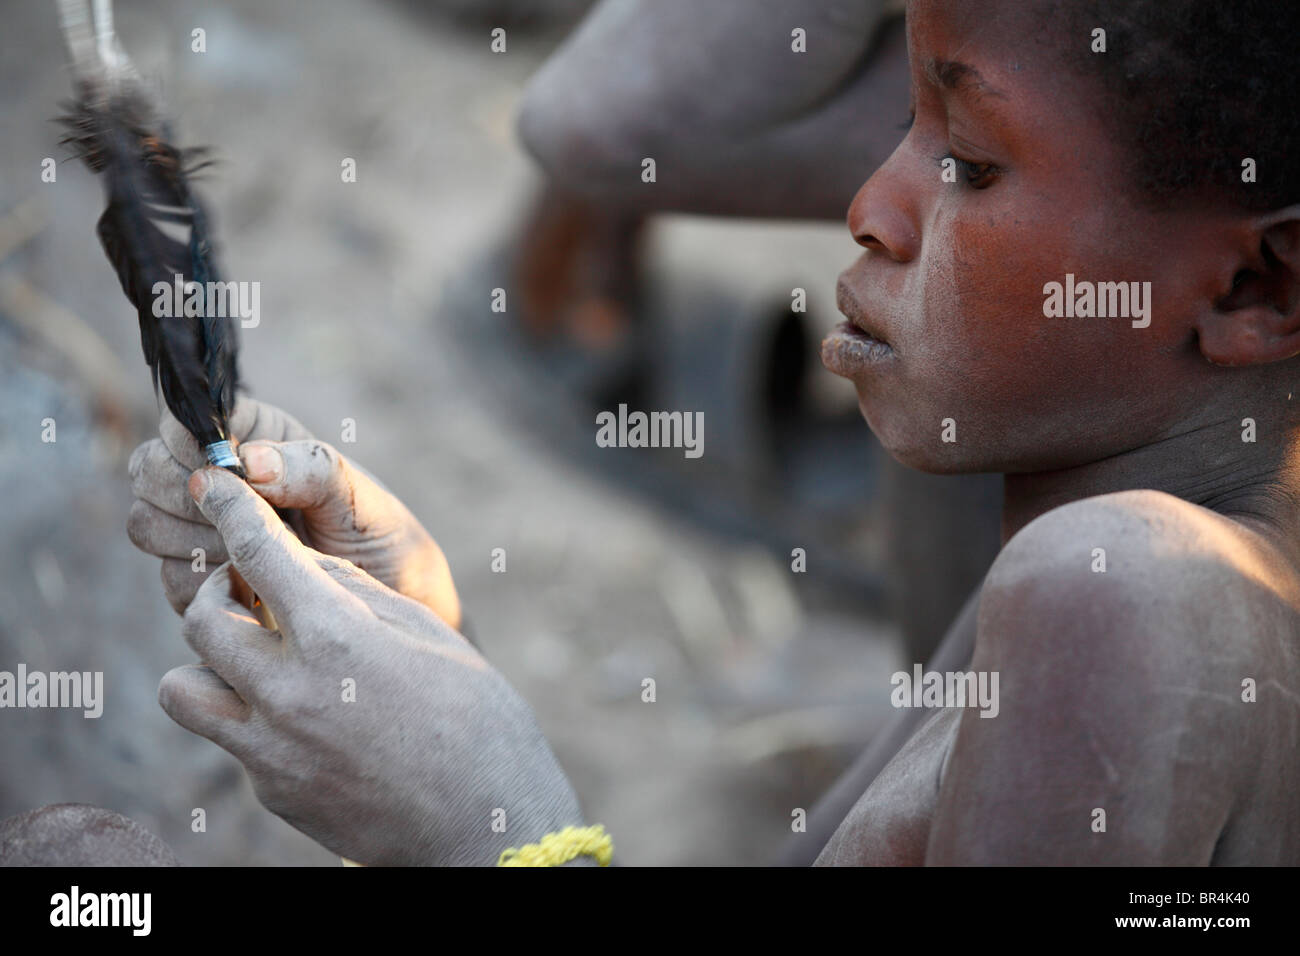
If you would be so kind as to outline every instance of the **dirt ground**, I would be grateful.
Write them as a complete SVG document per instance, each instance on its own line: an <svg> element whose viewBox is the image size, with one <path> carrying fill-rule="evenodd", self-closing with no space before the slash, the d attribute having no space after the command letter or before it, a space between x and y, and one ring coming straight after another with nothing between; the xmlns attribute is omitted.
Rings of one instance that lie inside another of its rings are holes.
<svg viewBox="0 0 1300 956"><path fill-rule="evenodd" d="M212 144L224 160L206 185L228 277L262 282L261 326L243 332L243 374L251 393L289 410L324 439L339 444L343 419L356 420L356 443L341 446L400 495L443 545L484 652L531 701L591 820L608 826L623 864L764 863L790 834L791 809L808 806L888 716L887 679L904 658L893 628L792 585L788 564L740 536L720 536L579 466L510 412L509 392L448 329L447 302L463 302L484 254L515 229L537 177L513 139L513 112L523 84L555 39L511 34L506 55L490 53L486 26L459 31L402 5L366 0L180 2L118 0L118 29L136 62L161 79L185 141ZM119 810L159 834L187 865L339 865L336 858L261 808L234 757L174 725L156 705L156 684L165 670L192 659L159 586L157 561L133 549L123 529L131 499L125 459L156 418L133 316L96 242L101 189L85 169L61 162L56 183L40 182L41 159L60 155L51 118L70 91L52 3L7 4L0 19L0 215L31 199L45 226L0 266L0 670L104 670L107 703L98 721L63 710L0 711L0 818L52 802L83 802ZM792 272L827 293L854 250L842 228L672 220L657 226L651 257L665 275L703 274L744 300ZM71 358L41 338L62 328L22 303L21 289L36 289L96 332L107 352L84 361L107 379L123 381L124 425L105 428L103 399ZM206 29L208 53L189 52L193 28ZM357 159L357 183L340 182L342 158ZM506 549L507 573L491 572L492 549ZM191 832L192 809L206 810L207 832ZM657 702L640 700L644 677L656 679ZM40 441L44 418L57 421L57 441Z"/></svg>

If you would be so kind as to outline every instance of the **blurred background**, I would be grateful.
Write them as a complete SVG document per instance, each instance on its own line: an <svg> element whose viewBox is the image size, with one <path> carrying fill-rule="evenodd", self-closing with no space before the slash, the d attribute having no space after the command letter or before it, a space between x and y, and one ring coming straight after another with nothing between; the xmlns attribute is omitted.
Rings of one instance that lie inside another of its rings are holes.
<svg viewBox="0 0 1300 956"><path fill-rule="evenodd" d="M515 117L526 82L586 10L584 0L316 0L312 2L118 0L117 28L128 54L162 87L180 145L211 145L221 162L202 183L227 278L261 282L261 325L241 334L242 377L249 393L282 407L380 477L419 516L446 552L480 647L532 703L591 820L607 825L623 864L770 863L789 833L792 809L808 808L890 716L888 675L927 657L954 599L923 584L950 575L937 539L944 511L880 494L889 473L845 383L820 369L816 343L835 322L834 277L858 252L843 225L637 215L571 198L548 186L515 137ZM163 672L193 659L158 582L158 561L135 550L126 537L129 452L156 431L157 415L135 319L94 236L102 189L86 169L65 160L52 119L71 92L53 3L5 3L0 23L0 515L0 670L104 670L106 703L98 721L64 710L0 711L0 818L54 802L84 802L120 811L160 835L186 865L338 865L338 859L259 807L235 758L173 724L155 703ZM703 410L705 454L596 448L594 413L626 401L633 408ZM899 522L926 546L900 558ZM59 158L56 183L41 182L41 161ZM957 509L987 516L983 490ZM357 182L340 182L342 158L357 160ZM207 53L190 52L190 30L205 29ZM492 28L507 29L506 53L491 52ZM57 442L40 441L44 418L56 419ZM806 289L807 313L791 311L793 289ZM356 421L356 442L341 445L342 420ZM206 809L207 832L190 831L195 807ZM656 679L656 703L640 699L645 677ZM491 571L495 548L506 550L507 572ZM506 312L490 309L496 288L507 290ZM791 572L794 548L806 553L806 572Z"/></svg>

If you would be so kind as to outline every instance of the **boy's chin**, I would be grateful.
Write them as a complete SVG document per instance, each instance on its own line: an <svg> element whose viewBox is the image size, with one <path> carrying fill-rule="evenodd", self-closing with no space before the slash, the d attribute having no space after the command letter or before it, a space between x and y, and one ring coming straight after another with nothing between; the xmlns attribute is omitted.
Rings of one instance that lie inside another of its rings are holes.
<svg viewBox="0 0 1300 956"><path fill-rule="evenodd" d="M949 417L931 418L924 411L918 417L916 405L902 406L891 402L871 401L860 395L859 410L868 426L887 453L902 465L925 473L954 475L962 474L997 473L1021 470L1014 459L1008 456L1004 441L993 445L986 436L982 441L975 440L982 432L971 422Z"/></svg>
<svg viewBox="0 0 1300 956"><path fill-rule="evenodd" d="M912 447L894 448L886 445L886 451L899 463L909 468L926 473L942 475L975 474L1002 470L979 460L968 460L963 456L955 454L936 455L933 450Z"/></svg>
<svg viewBox="0 0 1300 956"><path fill-rule="evenodd" d="M873 426L872 430L887 453L902 465L920 471L933 474L968 474L1001 471L1000 463L990 456L959 442L943 442L941 435L926 436L927 441L918 441L916 431L909 435L899 435Z"/></svg>

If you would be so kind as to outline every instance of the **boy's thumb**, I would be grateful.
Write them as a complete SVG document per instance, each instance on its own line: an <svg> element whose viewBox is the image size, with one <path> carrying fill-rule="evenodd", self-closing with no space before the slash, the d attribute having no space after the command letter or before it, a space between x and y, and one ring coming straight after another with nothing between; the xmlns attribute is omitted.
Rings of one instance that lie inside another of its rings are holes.
<svg viewBox="0 0 1300 956"><path fill-rule="evenodd" d="M352 506L350 480L343 458L332 446L314 439L288 442L254 441L240 444L238 453L248 476L248 482L263 498L276 507L300 509L305 512L323 511L331 515L348 511Z"/></svg>

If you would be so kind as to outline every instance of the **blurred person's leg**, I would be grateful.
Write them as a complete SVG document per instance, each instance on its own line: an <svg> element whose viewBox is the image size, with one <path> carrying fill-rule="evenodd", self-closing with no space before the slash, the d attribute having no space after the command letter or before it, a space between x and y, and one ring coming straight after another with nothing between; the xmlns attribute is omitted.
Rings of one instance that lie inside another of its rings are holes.
<svg viewBox="0 0 1300 956"><path fill-rule="evenodd" d="M37 866L104 867L111 866L180 866L170 848L159 838L139 824L116 812L81 804L60 804L47 806L0 820L0 867Z"/></svg>
<svg viewBox="0 0 1300 956"><path fill-rule="evenodd" d="M635 303L604 294L610 287L635 288L639 262L623 253L635 247L644 221L635 213L672 211L726 215L841 219L855 191L900 139L907 101L906 55L901 17L882 18L885 0L791 2L787 0L606 0L598 5L530 81L519 114L519 135L552 180L526 222L514 263L522 294L521 320L534 335L567 335L577 346L597 355L635 320ZM655 159L655 183L642 182L642 162ZM802 30L805 52L795 52L794 30Z"/></svg>
<svg viewBox="0 0 1300 956"><path fill-rule="evenodd" d="M512 31L535 32L565 25L579 18L592 4L594 0L392 0L398 5L418 14L432 14L467 30L485 27L502 28Z"/></svg>
<svg viewBox="0 0 1300 956"><path fill-rule="evenodd" d="M631 320L639 283L638 257L643 215L618 208L609 211L551 185L540 194L527 215L512 265L513 280L522 300L519 317L525 329L536 338L547 338L563 332L571 336L575 344L594 353L606 352L617 340L623 327Z"/></svg>
<svg viewBox="0 0 1300 956"><path fill-rule="evenodd" d="M729 215L842 219L854 193L900 141L907 112L908 78L902 18L890 17L882 24L883 0L603 0L529 82L519 116L520 137L548 174L569 188L631 209ZM642 162L655 159L656 182L642 183ZM803 30L806 52L794 52L794 30Z"/></svg>
<svg viewBox="0 0 1300 956"><path fill-rule="evenodd" d="M526 223L515 259L515 275L522 292L521 319L529 330L547 337L563 334L591 353L620 336L635 318L635 304L604 294L609 287L636 287L638 262L623 252L635 248L643 221L635 213L673 211L707 214L840 219L857 188L900 140L907 101L906 54L901 16L882 19L886 0L815 0L792 4L789 0L606 0L598 5L530 81L519 113L519 134L552 182ZM655 183L642 182L643 160L656 160Z"/></svg>

